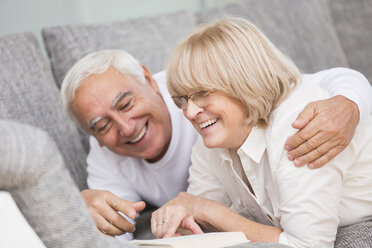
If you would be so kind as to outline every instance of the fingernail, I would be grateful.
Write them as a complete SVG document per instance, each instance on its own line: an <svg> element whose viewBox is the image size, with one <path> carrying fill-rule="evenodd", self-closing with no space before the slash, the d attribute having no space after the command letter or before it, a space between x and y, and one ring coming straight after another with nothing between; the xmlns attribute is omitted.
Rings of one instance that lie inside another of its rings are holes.
<svg viewBox="0 0 372 248"><path fill-rule="evenodd" d="M289 145L285 145L285 150L289 151L291 148Z"/></svg>
<svg viewBox="0 0 372 248"><path fill-rule="evenodd" d="M300 119L296 119L293 123L294 124L298 124L296 123L300 122Z"/></svg>
<svg viewBox="0 0 372 248"><path fill-rule="evenodd" d="M128 213L128 217L133 218L136 216L136 211L132 209L133 210L129 210Z"/></svg>
<svg viewBox="0 0 372 248"><path fill-rule="evenodd" d="M292 154L287 154L288 159L291 161L295 160L294 159L294 155Z"/></svg>
<svg viewBox="0 0 372 248"><path fill-rule="evenodd" d="M302 165L300 160L299 159L295 159L294 162L295 166L301 166Z"/></svg>
<svg viewBox="0 0 372 248"><path fill-rule="evenodd" d="M313 163L309 163L308 166L310 169L314 169L315 167L315 165Z"/></svg>

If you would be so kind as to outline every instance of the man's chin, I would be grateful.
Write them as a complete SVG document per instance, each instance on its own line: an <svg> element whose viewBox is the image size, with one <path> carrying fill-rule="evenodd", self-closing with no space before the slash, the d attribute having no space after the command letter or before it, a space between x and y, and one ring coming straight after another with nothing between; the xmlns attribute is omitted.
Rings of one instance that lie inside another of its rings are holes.
<svg viewBox="0 0 372 248"><path fill-rule="evenodd" d="M163 157L165 153L162 152L162 151L158 151L153 153L152 154L145 157L144 159L149 162L152 163L154 163L158 161Z"/></svg>
<svg viewBox="0 0 372 248"><path fill-rule="evenodd" d="M161 159L164 154L163 154L161 150L155 150L151 149L151 151L139 152L130 152L130 151L119 148L120 149L113 149L107 148L110 150L114 153L115 153L122 156L128 156L136 158L148 160L146 161L151 162L156 162Z"/></svg>

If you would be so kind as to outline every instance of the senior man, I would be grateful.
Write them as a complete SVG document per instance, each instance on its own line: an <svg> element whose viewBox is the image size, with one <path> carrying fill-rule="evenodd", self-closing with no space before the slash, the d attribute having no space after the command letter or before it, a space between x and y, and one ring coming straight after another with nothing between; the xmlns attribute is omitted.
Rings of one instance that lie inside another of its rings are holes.
<svg viewBox="0 0 372 248"><path fill-rule="evenodd" d="M106 234L115 236L135 232L135 225L130 219L134 219L138 213L144 209L145 205L144 201L158 207L175 197L180 192L186 190L191 150L197 135L193 127L184 117L182 112L173 103L165 86L165 72L156 73L153 77L145 66L140 64L129 54L120 50L104 50L89 54L76 63L67 74L62 84L61 95L65 110L72 119L90 135L90 150L87 158L88 182L89 189L81 191L81 195L85 200L99 230ZM335 97L308 105L293 125L301 130L287 142L288 155L298 167L309 163L313 167L321 166L342 151L351 139L357 125L371 110L372 90L367 80L359 73L349 69L338 68L318 73L320 85ZM132 235L124 235L126 239L130 239ZM119 212L127 216L122 216Z"/></svg>

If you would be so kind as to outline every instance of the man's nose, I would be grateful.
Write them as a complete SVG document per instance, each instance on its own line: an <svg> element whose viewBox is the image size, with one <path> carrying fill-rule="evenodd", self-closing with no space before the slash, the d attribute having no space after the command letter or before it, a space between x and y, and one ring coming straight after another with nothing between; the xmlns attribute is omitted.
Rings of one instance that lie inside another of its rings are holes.
<svg viewBox="0 0 372 248"><path fill-rule="evenodd" d="M187 103L187 107L185 111L184 110L184 114L187 119L191 120L197 117L197 115L203 111L203 108L202 108L198 106L191 100L190 99Z"/></svg>
<svg viewBox="0 0 372 248"><path fill-rule="evenodd" d="M134 120L130 118L125 118L119 117L115 120L117 128L117 129L121 137L122 136L128 137L132 135L135 129L135 122Z"/></svg>

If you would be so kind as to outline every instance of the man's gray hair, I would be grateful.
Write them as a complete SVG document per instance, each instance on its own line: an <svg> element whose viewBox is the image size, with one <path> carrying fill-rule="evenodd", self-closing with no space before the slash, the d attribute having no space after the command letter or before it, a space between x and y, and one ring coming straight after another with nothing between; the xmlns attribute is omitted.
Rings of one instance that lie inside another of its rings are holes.
<svg viewBox="0 0 372 248"><path fill-rule="evenodd" d="M142 84L146 83L143 69L137 60L130 54L122 50L103 50L94 52L87 55L81 59L69 70L62 83L60 95L62 100L63 107L68 116L75 122L79 124L71 110L70 105L74 100L76 91L86 78L93 74L100 74L105 72L112 66L121 73L133 76L137 80Z"/></svg>

